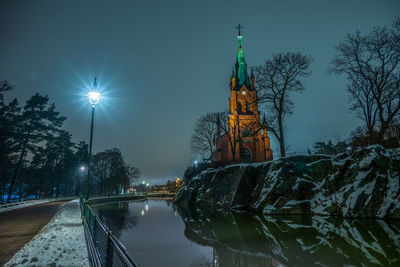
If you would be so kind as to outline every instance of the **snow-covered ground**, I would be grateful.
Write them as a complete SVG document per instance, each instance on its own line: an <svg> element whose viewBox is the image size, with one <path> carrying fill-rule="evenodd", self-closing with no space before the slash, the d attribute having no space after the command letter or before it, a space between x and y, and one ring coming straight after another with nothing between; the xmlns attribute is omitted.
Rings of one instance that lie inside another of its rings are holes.
<svg viewBox="0 0 400 267"><path fill-rule="evenodd" d="M10 204L0 205L0 213L1 213L13 210L30 206L39 204L44 203L61 200L70 199L72 198L67 197L69 198L53 198L47 199L31 200L13 203Z"/></svg>
<svg viewBox="0 0 400 267"><path fill-rule="evenodd" d="M69 266L74 267L89 266L89 263L83 225L81 218L81 212L79 206L79 200L72 200L62 206L55 216L51 220L35 237L13 256L10 261L4 265L8 267L23 266Z"/></svg>
<svg viewBox="0 0 400 267"><path fill-rule="evenodd" d="M49 199L45 199L43 200L34 200L18 203L16 203L12 205L0 206L0 213L1 213L13 210L30 206L38 204L45 203L52 201L54 201Z"/></svg>

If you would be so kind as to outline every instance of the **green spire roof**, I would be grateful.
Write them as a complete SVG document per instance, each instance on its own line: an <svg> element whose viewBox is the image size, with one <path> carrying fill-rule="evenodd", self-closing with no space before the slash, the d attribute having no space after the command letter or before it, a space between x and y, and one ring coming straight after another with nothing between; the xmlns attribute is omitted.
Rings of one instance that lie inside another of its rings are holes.
<svg viewBox="0 0 400 267"><path fill-rule="evenodd" d="M238 43L237 62L238 65L237 70L237 74L239 81L240 86L242 84L246 81L247 75L247 66L244 55L243 51L242 42L242 36L238 36L237 39L238 39Z"/></svg>
<svg viewBox="0 0 400 267"><path fill-rule="evenodd" d="M236 74L235 77L240 88L242 85L246 85L246 86L248 90L252 90L247 69L247 64L245 59L244 54L242 43L242 37L243 36L239 35L237 36L238 42L237 60L235 66L235 70Z"/></svg>

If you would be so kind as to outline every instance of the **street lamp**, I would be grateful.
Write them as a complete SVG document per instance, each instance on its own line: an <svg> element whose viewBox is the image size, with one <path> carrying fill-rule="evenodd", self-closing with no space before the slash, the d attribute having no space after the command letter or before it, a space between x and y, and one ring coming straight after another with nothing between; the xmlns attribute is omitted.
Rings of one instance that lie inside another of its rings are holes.
<svg viewBox="0 0 400 267"><path fill-rule="evenodd" d="M97 104L98 104L100 97L100 93L95 91L92 91L88 93L89 98L89 102L91 103L93 107Z"/></svg>
<svg viewBox="0 0 400 267"><path fill-rule="evenodd" d="M85 166L81 166L79 167L80 173L80 177L79 182L80 180L79 189L80 196L83 196L84 190L84 180L86 167Z"/></svg>
<svg viewBox="0 0 400 267"><path fill-rule="evenodd" d="M88 168L86 184L86 193L85 200L89 200L90 180L90 167L92 150L93 130L94 121L94 117L95 107L99 102L101 94L97 91L97 78L94 78L94 81L92 91L88 92L89 100L89 101L92 107L91 121L90 136L89 151L88 164L87 168Z"/></svg>

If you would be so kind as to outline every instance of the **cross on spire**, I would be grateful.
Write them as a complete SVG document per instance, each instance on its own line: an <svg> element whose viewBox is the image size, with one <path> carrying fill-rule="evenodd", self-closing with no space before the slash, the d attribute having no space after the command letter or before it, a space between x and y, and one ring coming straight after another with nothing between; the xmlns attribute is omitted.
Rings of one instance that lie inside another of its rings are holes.
<svg viewBox="0 0 400 267"><path fill-rule="evenodd" d="M238 29L238 36L241 36L241 30L243 27L243 25L242 27L239 23L237 27L236 25L236 29Z"/></svg>

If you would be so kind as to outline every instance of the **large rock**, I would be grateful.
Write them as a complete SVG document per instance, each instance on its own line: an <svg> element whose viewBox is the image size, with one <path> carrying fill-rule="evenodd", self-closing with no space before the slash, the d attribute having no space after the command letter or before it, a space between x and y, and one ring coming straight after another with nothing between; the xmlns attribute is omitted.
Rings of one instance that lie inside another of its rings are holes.
<svg viewBox="0 0 400 267"><path fill-rule="evenodd" d="M217 169L209 169L192 178L187 180L176 195L175 203L200 204L239 209L260 211L266 214L309 214L330 215L348 217L371 217L400 219L400 150L386 150L380 146L369 146L371 147L357 149L353 151L332 156L320 155L288 157L273 161L263 163L239 164Z"/></svg>

